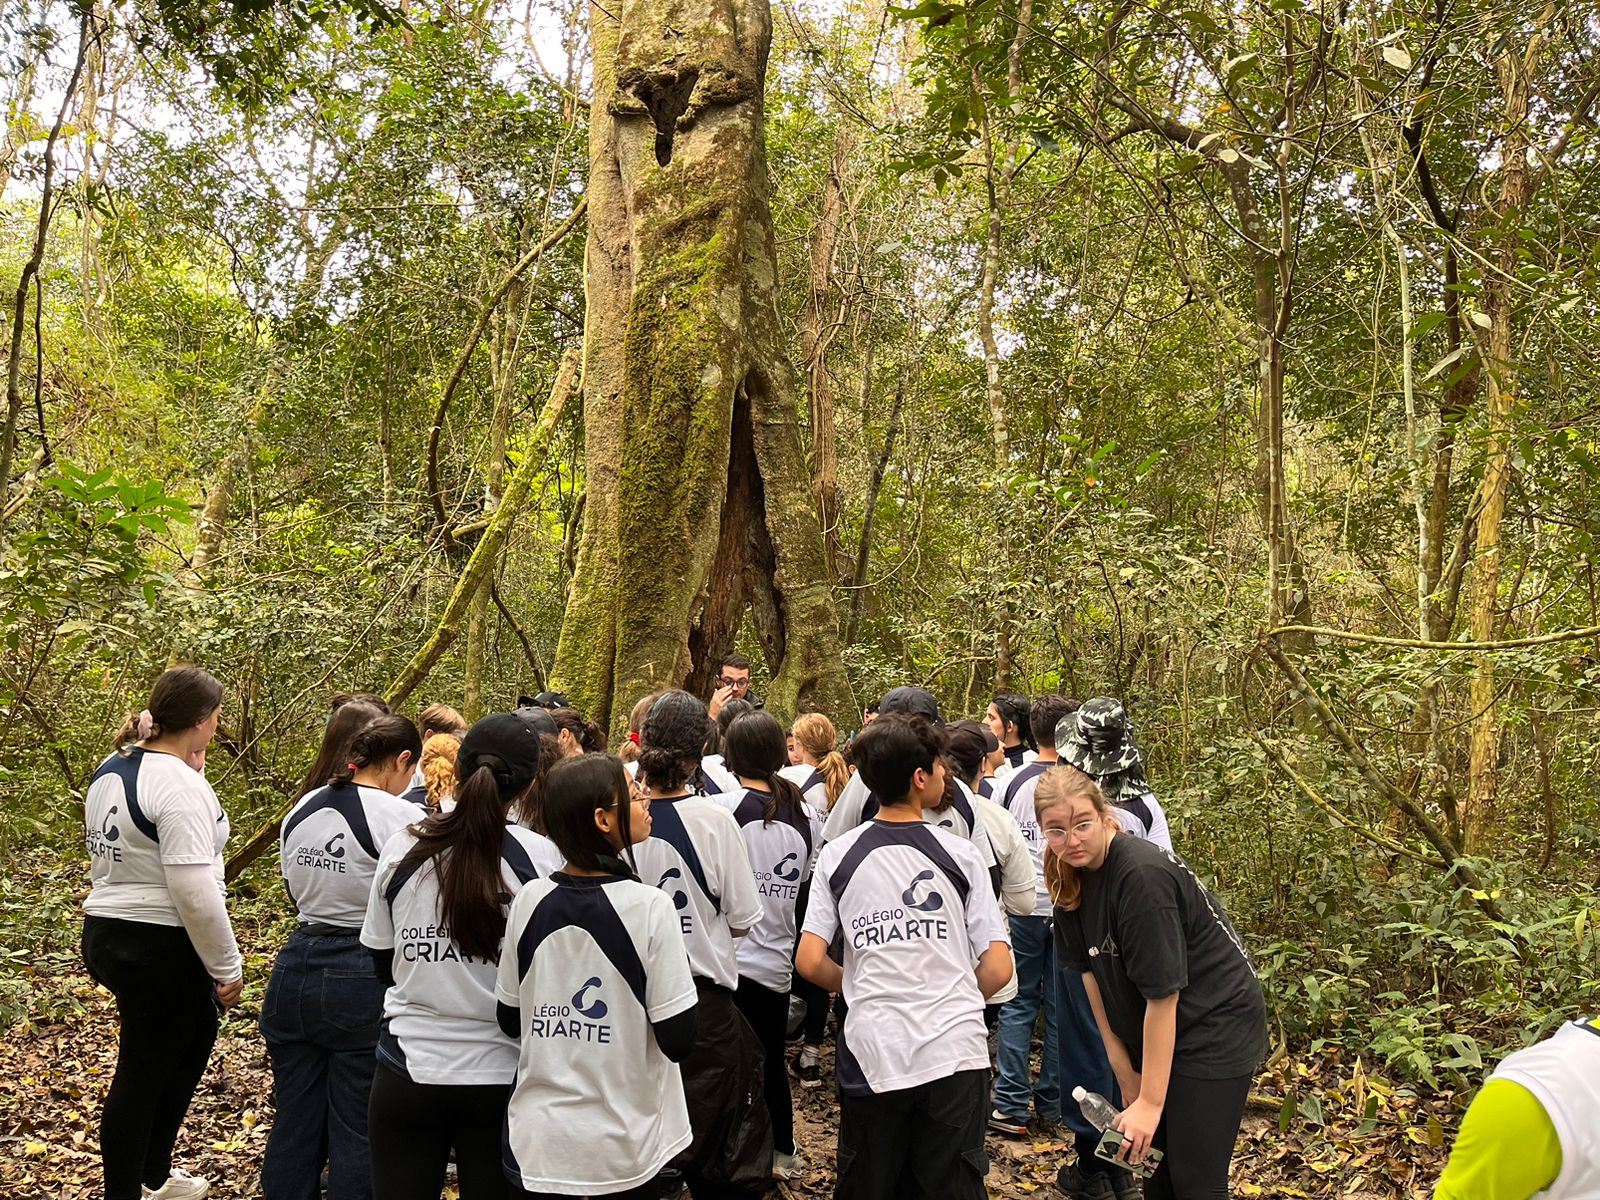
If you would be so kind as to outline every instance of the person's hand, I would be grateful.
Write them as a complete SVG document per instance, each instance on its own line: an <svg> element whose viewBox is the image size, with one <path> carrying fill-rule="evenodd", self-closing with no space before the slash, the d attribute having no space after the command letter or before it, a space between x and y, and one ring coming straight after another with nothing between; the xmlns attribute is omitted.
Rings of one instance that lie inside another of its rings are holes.
<svg viewBox="0 0 1600 1200"><path fill-rule="evenodd" d="M1116 1075L1121 1101L1124 1107L1132 1105L1139 1097L1142 1089L1142 1078L1140 1073L1130 1071L1126 1073L1118 1072Z"/></svg>
<svg viewBox="0 0 1600 1200"><path fill-rule="evenodd" d="M1121 1131L1124 1139L1117 1156L1129 1164L1136 1164L1142 1161L1150 1149L1152 1139L1162 1117L1162 1108L1142 1099L1135 1101L1123 1110L1114 1123L1115 1127Z"/></svg>
<svg viewBox="0 0 1600 1200"><path fill-rule="evenodd" d="M224 1010L230 1009L238 1003L242 994L243 982L242 977L229 983L224 984L219 982L214 985L215 994L219 1003Z"/></svg>
<svg viewBox="0 0 1600 1200"><path fill-rule="evenodd" d="M716 719L725 703L733 697L733 690L731 686L724 685L716 688L708 705L710 719Z"/></svg>
<svg viewBox="0 0 1600 1200"><path fill-rule="evenodd" d="M189 753L186 759L187 764L198 773L204 774L206 759L206 747L202 747Z"/></svg>

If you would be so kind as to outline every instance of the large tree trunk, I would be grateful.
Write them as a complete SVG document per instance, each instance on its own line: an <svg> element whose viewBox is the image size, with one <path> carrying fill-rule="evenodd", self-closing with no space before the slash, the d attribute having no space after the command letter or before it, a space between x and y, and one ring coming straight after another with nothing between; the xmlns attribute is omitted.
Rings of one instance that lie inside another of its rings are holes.
<svg viewBox="0 0 1600 1200"><path fill-rule="evenodd" d="M763 121L763 85L771 31L767 0L625 0L619 11L590 4L595 87L591 111L585 381L587 500L581 548L557 652L555 684L600 722L615 724L639 693L668 684L701 689L732 644L746 606L751 607L771 674L768 703L781 714L812 707L845 718L855 707L842 667L824 551L793 405L793 372L781 353Z"/></svg>

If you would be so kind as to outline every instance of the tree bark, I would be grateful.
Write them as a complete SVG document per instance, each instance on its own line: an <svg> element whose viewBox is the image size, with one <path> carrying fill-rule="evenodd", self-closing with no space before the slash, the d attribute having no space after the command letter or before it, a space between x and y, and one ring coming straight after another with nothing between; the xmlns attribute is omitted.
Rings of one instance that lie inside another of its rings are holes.
<svg viewBox="0 0 1600 1200"><path fill-rule="evenodd" d="M812 440L813 492L833 576L844 556L838 533L838 465L835 410L831 380L826 363L827 351L833 337L828 308L832 292L832 270L844 208L845 191L854 136L849 122L841 120L836 128L829 168L824 180L822 198L811 247L808 296L799 327L800 348L807 387Z"/></svg>
<svg viewBox="0 0 1600 1200"><path fill-rule="evenodd" d="M855 708L841 662L823 544L793 405L794 372L782 355L763 118L763 89L771 32L767 0L626 0L617 11L590 4L595 89L591 110L585 369L586 509L578 558L552 680L597 721L615 726L639 693L670 684L703 689L750 608L771 675L766 702L780 714L819 708L842 719Z"/></svg>
<svg viewBox="0 0 1600 1200"><path fill-rule="evenodd" d="M905 396L905 369L903 363L899 369L895 392L887 422L883 447L875 463L869 480L863 521L851 584L849 615L844 640L844 645L853 645L857 639L865 600L866 584L877 503L891 458Z"/></svg>
<svg viewBox="0 0 1600 1200"><path fill-rule="evenodd" d="M559 367L544 409L530 436L524 455L508 482L500 506L496 509L471 555L432 634L390 686L385 696L392 705L399 706L422 683L445 650L457 639L470 606L480 589L487 591L495 564L531 491L532 481L542 468L557 423L576 385L577 365L574 355L568 354Z"/></svg>
<svg viewBox="0 0 1600 1200"><path fill-rule="evenodd" d="M1479 344L1486 371L1486 431L1484 470L1478 498L1470 624L1472 639L1485 642L1494 638L1501 564L1501 535L1512 465L1512 417L1517 379L1512 354L1514 306L1513 290L1520 246L1521 217L1534 192L1528 159L1530 144L1529 114L1531 85L1546 43L1543 32L1533 33L1524 52L1509 46L1494 63L1503 98L1502 178L1494 212L1497 237L1492 270L1484 272L1484 312L1490 324ZM1460 818L1466 847L1475 849L1497 806L1499 736L1496 706L1496 663L1491 651L1477 654L1469 690L1470 711L1468 792Z"/></svg>
<svg viewBox="0 0 1600 1200"><path fill-rule="evenodd" d="M19 275L12 311L6 381L6 410L3 429L0 433L0 510L4 509L16 447L23 400L21 385L21 356L30 290L40 286L38 276L45 252L55 204L55 149L64 127L66 116L84 71L92 37L99 37L93 30L93 8L84 10L80 18L76 58L55 120L48 135L44 151L44 168L36 227L31 252ZM46 431L40 427L41 440ZM50 461L48 449L44 461Z"/></svg>

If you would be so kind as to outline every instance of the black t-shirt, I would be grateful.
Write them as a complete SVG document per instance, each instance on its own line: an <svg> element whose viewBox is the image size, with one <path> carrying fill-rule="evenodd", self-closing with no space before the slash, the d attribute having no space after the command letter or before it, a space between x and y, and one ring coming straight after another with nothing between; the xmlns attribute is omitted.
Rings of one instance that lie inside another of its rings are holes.
<svg viewBox="0 0 1600 1200"><path fill-rule="evenodd" d="M1101 867L1080 873L1083 900L1077 910L1054 909L1055 946L1064 969L1093 973L1112 1029L1124 1043L1136 1068L1141 1068L1145 1002L1179 993L1173 1073L1199 1078L1231 1078L1255 1072L1267 1050L1265 1007L1261 989L1244 946L1220 905L1178 856L1132 836L1113 836Z"/></svg>

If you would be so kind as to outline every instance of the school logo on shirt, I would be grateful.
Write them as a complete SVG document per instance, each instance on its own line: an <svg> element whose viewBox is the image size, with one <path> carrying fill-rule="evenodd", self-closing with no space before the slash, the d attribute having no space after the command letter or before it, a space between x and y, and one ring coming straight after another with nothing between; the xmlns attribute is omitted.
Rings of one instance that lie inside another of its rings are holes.
<svg viewBox="0 0 1600 1200"><path fill-rule="evenodd" d="M340 831L322 845L304 844L295 847L290 856L290 860L294 866L334 873L347 873L347 864L343 860L347 849L341 844L346 836L344 831Z"/></svg>
<svg viewBox="0 0 1600 1200"><path fill-rule="evenodd" d="M602 985L600 977L590 977L572 995L570 1005L540 1005L533 1008L529 1025L529 1036L550 1039L564 1039L599 1044L610 1044L612 1027L601 1020L608 1015L608 1006L597 994Z"/></svg>
<svg viewBox="0 0 1600 1200"><path fill-rule="evenodd" d="M123 857L121 846L116 844L120 837L120 827L112 822L112 818L119 812L119 807L114 804L109 808L98 829L86 828L86 846L92 858L98 858L113 862L121 862Z"/></svg>
<svg viewBox="0 0 1600 1200"><path fill-rule="evenodd" d="M669 886L668 880L683 880L682 870L675 868L670 868L663 873L658 881L657 887L671 895L675 907L679 912L681 932L686 935L693 931L693 915L688 911L689 905L688 893L675 883Z"/></svg>
<svg viewBox="0 0 1600 1200"><path fill-rule="evenodd" d="M591 1020L597 1020L605 1016L608 1010L604 1001L596 997L591 1004L585 1005L585 995L592 989L599 989L601 982L598 977L592 977L572 996L572 1007L581 1015Z"/></svg>
<svg viewBox="0 0 1600 1200"><path fill-rule="evenodd" d="M929 886L926 895L919 899L918 894L919 885L931 881L934 877L934 871L930 868L919 872L902 894L902 901L908 908L920 911L937 911L943 907L944 901L941 894Z"/></svg>
<svg viewBox="0 0 1600 1200"><path fill-rule="evenodd" d="M768 871L754 871L758 894L777 899L794 900L798 898L799 887L796 882L801 874L798 852L790 852Z"/></svg>
<svg viewBox="0 0 1600 1200"><path fill-rule="evenodd" d="M944 908L944 897L930 885L935 873L930 867L916 874L902 893L903 908L898 906L870 911L852 919L850 923L852 947L860 949L903 941L922 940L949 940L949 922L943 917L923 916L917 914L932 913Z"/></svg>

